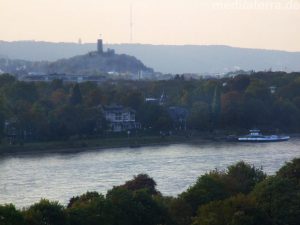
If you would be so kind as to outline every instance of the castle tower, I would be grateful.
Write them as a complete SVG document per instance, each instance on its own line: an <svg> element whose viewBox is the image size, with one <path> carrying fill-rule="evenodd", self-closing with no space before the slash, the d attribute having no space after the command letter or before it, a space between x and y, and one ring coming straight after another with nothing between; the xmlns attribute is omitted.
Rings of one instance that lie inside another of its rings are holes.
<svg viewBox="0 0 300 225"><path fill-rule="evenodd" d="M103 41L101 37L99 40L98 38L97 45L97 50L98 54L103 54Z"/></svg>

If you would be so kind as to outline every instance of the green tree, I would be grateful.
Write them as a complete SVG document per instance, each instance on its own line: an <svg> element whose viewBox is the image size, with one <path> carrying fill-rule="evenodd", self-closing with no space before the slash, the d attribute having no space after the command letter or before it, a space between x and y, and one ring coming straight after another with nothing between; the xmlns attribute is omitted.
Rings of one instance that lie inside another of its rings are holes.
<svg viewBox="0 0 300 225"><path fill-rule="evenodd" d="M34 83L29 83L18 81L19 82L15 82L5 88L5 96L9 104L12 105L16 104L16 102L21 101L27 101L25 102L31 103L35 102L38 98L38 93L36 87Z"/></svg>
<svg viewBox="0 0 300 225"><path fill-rule="evenodd" d="M58 89L63 89L64 87L63 81L60 79L54 79L50 84L51 89L54 91Z"/></svg>
<svg viewBox="0 0 300 225"><path fill-rule="evenodd" d="M115 187L107 193L106 199L112 207L112 211L113 224L120 225L151 225L164 224L168 217L166 208L162 205L158 204L146 190L131 191L125 188L121 187Z"/></svg>
<svg viewBox="0 0 300 225"><path fill-rule="evenodd" d="M82 102L82 97L79 85L77 84L75 84L73 88L72 89L72 90L69 101L70 101L70 104L75 105L81 104Z"/></svg>
<svg viewBox="0 0 300 225"><path fill-rule="evenodd" d="M257 98L262 100L265 102L269 101L271 97L270 90L269 92L269 88L266 83L266 82L261 79L252 79L250 84L245 91L245 92L247 98L250 97Z"/></svg>
<svg viewBox="0 0 300 225"><path fill-rule="evenodd" d="M202 130L208 130L210 125L209 123L210 121L210 109L209 105L206 102L200 101L194 103L191 109L191 111L188 118L188 127L192 129Z"/></svg>
<svg viewBox="0 0 300 225"><path fill-rule="evenodd" d="M103 93L100 89L94 89L87 93L87 94L84 98L84 103L89 107L97 106L101 104L105 104L107 103L105 97Z"/></svg>
<svg viewBox="0 0 300 225"><path fill-rule="evenodd" d="M168 209L171 220L171 224L180 225L190 225L192 221L193 215L193 211L191 207L184 199L180 198L173 198L167 197L169 198L163 197L165 199L165 204Z"/></svg>
<svg viewBox="0 0 300 225"><path fill-rule="evenodd" d="M271 218L272 224L277 225L284 225L288 224L291 225L295 225L299 224L300 218L300 206L299 185L287 178L277 177L279 176L273 176L275 177L270 177L256 186L254 191L250 194L256 198L260 209L261 209Z"/></svg>
<svg viewBox="0 0 300 225"><path fill-rule="evenodd" d="M1 100L1 97L0 100L0 142L4 135L4 131L5 115L4 108L3 104Z"/></svg>
<svg viewBox="0 0 300 225"><path fill-rule="evenodd" d="M243 115L242 110L242 104L244 100L242 95L240 93L231 91L226 93L222 95L221 100L221 110L222 114L221 114L223 126L232 128L233 127L238 127L241 123L241 119Z"/></svg>
<svg viewBox="0 0 300 225"><path fill-rule="evenodd" d="M126 182L122 187L132 191L143 190L143 189L147 191L149 194L154 195L159 194L159 193L156 189L156 182L150 177L146 174L140 174L136 176L133 177L135 178L131 180Z"/></svg>
<svg viewBox="0 0 300 225"><path fill-rule="evenodd" d="M277 175L278 177L287 178L291 180L293 180L297 183L298 181L300 185L300 158L296 158L289 162L288 162L282 167L280 169L277 173Z"/></svg>
<svg viewBox="0 0 300 225"><path fill-rule="evenodd" d="M217 84L214 91L214 93L211 106L211 117L212 129L215 129L219 124L221 108L221 102L220 97L221 99L221 93L220 88Z"/></svg>
<svg viewBox="0 0 300 225"><path fill-rule="evenodd" d="M287 99L280 99L275 102L273 111L274 115L274 118L277 122L280 128L285 129L287 126L291 130L297 129L299 125L300 113L299 109L289 100Z"/></svg>
<svg viewBox="0 0 300 225"><path fill-rule="evenodd" d="M65 214L63 206L62 206L57 202L51 202L43 198L40 202L33 205L23 212L26 224L27 225L65 225L67 222L66 214Z"/></svg>
<svg viewBox="0 0 300 225"><path fill-rule="evenodd" d="M229 82L228 86L229 86L231 90L236 91L242 93L245 91L250 84L251 80L250 82L250 77L247 75L238 75L231 80Z"/></svg>
<svg viewBox="0 0 300 225"><path fill-rule="evenodd" d="M270 221L264 211L259 208L254 198L249 197L244 195L238 195L222 201L215 201L202 206L199 209L197 215L194 220L193 225L259 225L269 225Z"/></svg>
<svg viewBox="0 0 300 225"><path fill-rule="evenodd" d="M112 215L111 206L104 196L99 194L95 192L88 192L80 197L72 197L68 205L67 212L70 224L75 225L96 225L100 224L105 225L111 225L113 220Z"/></svg>
<svg viewBox="0 0 300 225"><path fill-rule="evenodd" d="M233 196L233 194L241 193L246 194L253 190L255 186L266 178L266 175L262 170L250 165L242 161L228 167L228 171L226 177L226 184L228 191L229 189Z"/></svg>
<svg viewBox="0 0 300 225"><path fill-rule="evenodd" d="M186 191L181 194L180 197L190 205L194 214L195 214L199 206L203 205L215 200L219 200L227 198L229 195L228 190L226 190L225 182L224 181L225 173L216 170L202 176L198 178L197 182Z"/></svg>
<svg viewBox="0 0 300 225"><path fill-rule="evenodd" d="M0 88L10 85L15 82L16 82L16 78L13 76L9 74L3 74L1 75L0 76Z"/></svg>
<svg viewBox="0 0 300 225"><path fill-rule="evenodd" d="M67 95L65 91L63 90L65 89L57 89L51 93L50 97L49 101L50 100L53 105L57 107L58 106L59 106L63 105L67 103Z"/></svg>
<svg viewBox="0 0 300 225"><path fill-rule="evenodd" d="M121 103L126 106L128 106L136 110L137 110L141 107L144 102L144 97L140 91L134 90L130 90L128 91L122 95L121 99Z"/></svg>
<svg viewBox="0 0 300 225"><path fill-rule="evenodd" d="M11 204L7 205L0 205L0 224L3 225L22 225L24 224L24 220L22 214L21 215L20 211L16 210L15 206Z"/></svg>

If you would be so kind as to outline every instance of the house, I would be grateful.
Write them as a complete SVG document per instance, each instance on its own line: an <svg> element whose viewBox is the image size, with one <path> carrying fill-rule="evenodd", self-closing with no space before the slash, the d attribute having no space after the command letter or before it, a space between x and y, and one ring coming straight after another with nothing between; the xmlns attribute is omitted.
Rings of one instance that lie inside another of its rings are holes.
<svg viewBox="0 0 300 225"><path fill-rule="evenodd" d="M114 105L116 104L108 106L103 106L102 108L104 117L108 123L109 131L114 132L119 132L137 129L141 129L141 124L138 122L136 122L136 111L128 107L126 107L119 105Z"/></svg>
<svg viewBox="0 0 300 225"><path fill-rule="evenodd" d="M29 124L21 126L19 121L15 118L10 118L12 119L5 120L4 125L4 133L6 138L10 144L12 144L16 142L18 139L18 141L23 140L28 140L32 138L33 136L33 132L32 128Z"/></svg>

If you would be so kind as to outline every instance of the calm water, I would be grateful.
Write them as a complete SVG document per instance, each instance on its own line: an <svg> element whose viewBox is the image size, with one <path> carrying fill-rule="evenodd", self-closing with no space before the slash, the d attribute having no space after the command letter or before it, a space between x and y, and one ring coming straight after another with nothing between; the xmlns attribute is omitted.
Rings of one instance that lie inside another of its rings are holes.
<svg viewBox="0 0 300 225"><path fill-rule="evenodd" d="M243 160L259 167L263 166L265 172L272 174L282 166L284 162L300 156L300 139L293 139L288 142L255 144L247 143L213 143L197 145L175 145L159 147L147 147L136 149L125 148L119 149L110 149L103 151L94 151L82 153L56 154L49 154L40 156L26 155L7 156L0 158L0 203L13 203L19 207L28 206L43 197L53 200L57 200L64 204L73 196L84 193L89 190L104 193L115 185L119 185L133 176L140 173L146 173L155 179L161 192L166 195L177 195L194 183L197 177L215 168L222 169L238 161Z"/></svg>

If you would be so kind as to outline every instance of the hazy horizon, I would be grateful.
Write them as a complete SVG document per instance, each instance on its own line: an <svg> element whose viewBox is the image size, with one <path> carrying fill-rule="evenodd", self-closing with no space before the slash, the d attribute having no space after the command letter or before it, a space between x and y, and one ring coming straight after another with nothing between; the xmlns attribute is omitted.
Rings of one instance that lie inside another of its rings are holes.
<svg viewBox="0 0 300 225"><path fill-rule="evenodd" d="M51 42L67 42L77 43L80 37L83 43L94 43L101 32L106 44L120 44L127 43L161 45L222 45L243 48L279 50L296 52L300 50L300 0L246 0L190 0L186 1L180 0L166 0L162 1L154 0L85 0L63 0L59 1L49 0L29 0L22 2L15 0L0 0L0 39L6 41L31 40ZM130 26L132 17L132 39ZM130 6L132 6L132 16L130 16Z"/></svg>
<svg viewBox="0 0 300 225"><path fill-rule="evenodd" d="M248 49L255 50L280 51L294 53L299 53L300 49L295 51L289 50L261 48L251 47L247 47L235 46L223 44L161 44L141 43L128 43L130 42L116 43L104 42L104 49L106 44L107 46L116 45L136 45L163 46L211 46L222 46L232 48ZM16 42L41 42L57 44L79 44L78 42L66 41L56 41L36 40L14 40L10 41L4 40L0 40L0 42L7 42L11 43ZM79 45L95 45L95 47L97 43L96 40L93 42L83 42Z"/></svg>

